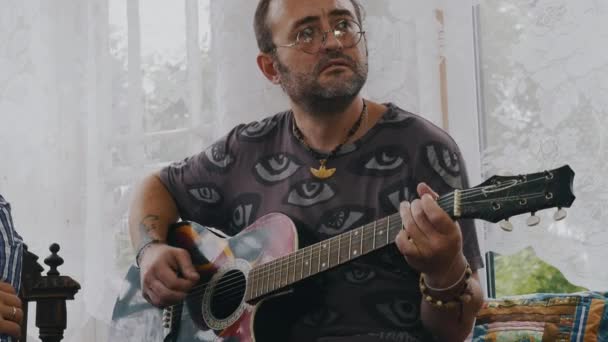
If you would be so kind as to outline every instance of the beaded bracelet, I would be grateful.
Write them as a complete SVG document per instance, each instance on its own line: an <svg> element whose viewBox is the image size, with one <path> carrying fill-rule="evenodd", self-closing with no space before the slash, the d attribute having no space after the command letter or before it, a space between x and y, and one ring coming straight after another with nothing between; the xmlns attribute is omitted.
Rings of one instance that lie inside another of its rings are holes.
<svg viewBox="0 0 608 342"><path fill-rule="evenodd" d="M420 274L419 287L425 301L426 301L434 307L439 308L454 308L461 305L470 301L471 299L471 295L469 289L469 280L472 274L472 271L468 263L465 270L459 280L450 286L445 288L440 289L429 287L426 283L424 274ZM449 299L445 300L438 299L429 292L447 292L454 289L458 289L453 293L445 296Z"/></svg>
<svg viewBox="0 0 608 342"><path fill-rule="evenodd" d="M161 240L155 239L146 242L142 244L140 248L139 248L135 258L135 264L136 268L140 269L140 259L143 255L143 252L149 247L154 244L165 244Z"/></svg>

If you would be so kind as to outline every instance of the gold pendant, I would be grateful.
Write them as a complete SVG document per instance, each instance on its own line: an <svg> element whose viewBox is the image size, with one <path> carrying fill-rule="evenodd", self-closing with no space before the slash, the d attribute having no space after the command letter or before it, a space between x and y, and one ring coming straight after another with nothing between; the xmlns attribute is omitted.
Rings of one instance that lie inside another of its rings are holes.
<svg viewBox="0 0 608 342"><path fill-rule="evenodd" d="M310 167L310 171L313 175L314 176L319 179L326 179L331 177L336 172L336 168L327 169L325 166L326 160L327 159L323 159L321 160L320 161L321 166L317 169Z"/></svg>

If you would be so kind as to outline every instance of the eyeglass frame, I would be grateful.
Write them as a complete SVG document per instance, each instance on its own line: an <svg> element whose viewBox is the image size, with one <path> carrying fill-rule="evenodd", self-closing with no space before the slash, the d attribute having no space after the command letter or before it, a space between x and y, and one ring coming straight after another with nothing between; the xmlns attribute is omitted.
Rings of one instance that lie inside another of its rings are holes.
<svg viewBox="0 0 608 342"><path fill-rule="evenodd" d="M318 51L314 52L308 52L300 48L296 48L300 43L299 39L300 33L304 31L299 31L294 42L287 44L279 45L275 45L271 52L277 52L278 47L295 48L302 52L313 55L318 54L321 50L323 46L327 43L327 38L329 33L331 32L336 40L342 45L342 44L338 37L336 37L335 32L338 31L334 28L340 23L346 21L356 24L359 29L359 31L354 32L359 34L359 38L356 43L346 48L350 48L356 46L360 43L366 32L362 30L362 25L356 21L352 19L342 19L328 30L322 31L321 30L322 36L321 44Z"/></svg>

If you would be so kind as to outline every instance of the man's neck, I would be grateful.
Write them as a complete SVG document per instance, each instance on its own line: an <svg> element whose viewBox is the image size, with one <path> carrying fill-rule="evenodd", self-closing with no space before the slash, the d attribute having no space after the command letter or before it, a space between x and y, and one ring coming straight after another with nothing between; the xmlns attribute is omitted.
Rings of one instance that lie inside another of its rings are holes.
<svg viewBox="0 0 608 342"><path fill-rule="evenodd" d="M321 114L308 112L296 104L292 103L292 108L296 125L301 132L307 144L312 148L319 151L328 152L332 151L335 147L342 143L347 136L349 131L361 116L363 108L363 97L357 96L345 110L337 113L327 113ZM361 136L360 132L367 131L366 122L362 122L358 130L347 142L351 142Z"/></svg>

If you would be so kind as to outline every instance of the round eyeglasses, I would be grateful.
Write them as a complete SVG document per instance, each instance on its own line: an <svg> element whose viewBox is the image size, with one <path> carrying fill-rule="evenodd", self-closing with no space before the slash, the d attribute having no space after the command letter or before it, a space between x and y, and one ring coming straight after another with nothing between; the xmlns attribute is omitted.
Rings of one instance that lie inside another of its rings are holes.
<svg viewBox="0 0 608 342"><path fill-rule="evenodd" d="M295 40L293 43L282 45L277 45L277 47L281 47L296 48L308 54L316 54L320 51L327 41L327 37L329 33L332 33L334 37L344 49L353 47L358 44L365 33L357 22L348 19L344 19L337 22L332 29L323 32L318 26L308 26L298 32Z"/></svg>

